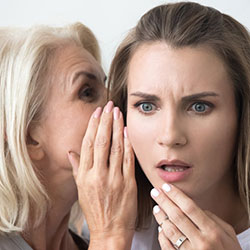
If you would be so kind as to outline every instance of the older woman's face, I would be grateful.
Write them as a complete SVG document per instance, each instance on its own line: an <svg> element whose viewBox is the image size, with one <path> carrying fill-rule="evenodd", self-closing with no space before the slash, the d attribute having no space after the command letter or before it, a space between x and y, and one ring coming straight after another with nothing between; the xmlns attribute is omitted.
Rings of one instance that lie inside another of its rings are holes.
<svg viewBox="0 0 250 250"><path fill-rule="evenodd" d="M237 129L237 115L232 84L221 60L208 48L186 48L174 49L164 43L160 43L146 44L138 48L131 60L128 73L128 92L127 123L129 137L141 166L151 183L156 187L161 187L164 182L173 183L182 189L193 198L201 199L215 194L222 195L232 191L233 174L231 170L233 160Z"/></svg>
<svg viewBox="0 0 250 250"><path fill-rule="evenodd" d="M65 186L69 182L72 186L73 180L71 166L68 160L67 153L70 151L74 151L80 154L81 143L86 130L89 119L96 107L104 105L106 98L106 90L104 85L105 75L101 67L91 54L81 47L73 46L68 46L58 50L54 55L49 72L49 81L45 84L49 84L49 92L41 121L37 129L40 136L40 143L45 153L41 168L47 186L57 184L58 190L60 190L59 186ZM67 194L67 187L65 191Z"/></svg>

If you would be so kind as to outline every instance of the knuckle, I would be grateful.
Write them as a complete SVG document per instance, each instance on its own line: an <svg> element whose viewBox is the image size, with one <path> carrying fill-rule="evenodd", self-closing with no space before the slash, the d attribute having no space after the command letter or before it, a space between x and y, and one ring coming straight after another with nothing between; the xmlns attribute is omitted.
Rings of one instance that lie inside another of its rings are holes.
<svg viewBox="0 0 250 250"><path fill-rule="evenodd" d="M160 243L161 249L165 250L166 249L170 249L169 246L170 248L169 244L166 243L168 243L167 240L162 233L159 233L158 235L158 239Z"/></svg>
<svg viewBox="0 0 250 250"><path fill-rule="evenodd" d="M129 165L134 165L134 157L133 153L127 153L129 154L124 154L124 164Z"/></svg>
<svg viewBox="0 0 250 250"><path fill-rule="evenodd" d="M89 138L87 137L85 137L83 143L84 146L90 149L93 149L94 145L93 141Z"/></svg>
<svg viewBox="0 0 250 250"><path fill-rule="evenodd" d="M183 210L186 214L193 215L195 213L196 209L193 203L189 201L185 201L187 202L184 202L183 206Z"/></svg>
<svg viewBox="0 0 250 250"><path fill-rule="evenodd" d="M201 248L199 249L204 250L208 250L212 248L210 247L214 247L219 245L220 243L220 238L219 234L218 234L215 229L215 231L211 231L207 234L200 238L199 243L199 244Z"/></svg>
<svg viewBox="0 0 250 250"><path fill-rule="evenodd" d="M200 245L200 250L208 250L209 248L208 244L205 242L201 242Z"/></svg>
<svg viewBox="0 0 250 250"><path fill-rule="evenodd" d="M108 141L106 137L104 136L100 136L96 138L95 145L97 147L104 148L108 145Z"/></svg>
<svg viewBox="0 0 250 250"><path fill-rule="evenodd" d="M119 143L114 143L116 144L112 144L110 153L113 154L121 154L123 152L123 148L121 144Z"/></svg>
<svg viewBox="0 0 250 250"><path fill-rule="evenodd" d="M171 220L177 224L181 223L182 221L183 223L183 219L184 217L182 212L177 210L177 211L174 212L171 216Z"/></svg>
<svg viewBox="0 0 250 250"><path fill-rule="evenodd" d="M113 190L117 191L116 192L120 190L123 190L123 185L119 179L118 178L114 181L112 181L112 184L111 182Z"/></svg>
<svg viewBox="0 0 250 250"><path fill-rule="evenodd" d="M219 234L218 230L214 229L212 230L210 230L209 235L209 237L211 242L220 242L220 232Z"/></svg>
<svg viewBox="0 0 250 250"><path fill-rule="evenodd" d="M176 231L172 224L170 224L166 229L166 231L168 238L172 239L173 238L175 237L176 233Z"/></svg>

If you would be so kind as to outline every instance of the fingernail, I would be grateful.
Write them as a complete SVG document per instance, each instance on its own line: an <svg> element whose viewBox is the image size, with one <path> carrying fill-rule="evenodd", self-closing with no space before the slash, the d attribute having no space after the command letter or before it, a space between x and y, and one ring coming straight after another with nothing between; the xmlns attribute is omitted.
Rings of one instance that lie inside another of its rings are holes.
<svg viewBox="0 0 250 250"><path fill-rule="evenodd" d="M120 116L120 111L118 107L115 107L113 112L114 114L114 120L118 120Z"/></svg>
<svg viewBox="0 0 250 250"><path fill-rule="evenodd" d="M151 191L151 196L156 197L159 195L159 191L157 189L153 188Z"/></svg>
<svg viewBox="0 0 250 250"><path fill-rule="evenodd" d="M101 114L102 110L102 109L103 108L99 107L95 110L94 114L94 118L99 118Z"/></svg>
<svg viewBox="0 0 250 250"><path fill-rule="evenodd" d="M113 108L113 102L111 101L109 101L105 107L105 111L106 113L110 113Z"/></svg>
<svg viewBox="0 0 250 250"><path fill-rule="evenodd" d="M160 233L162 230L161 226L158 226L158 232Z"/></svg>
<svg viewBox="0 0 250 250"><path fill-rule="evenodd" d="M169 185L166 183L164 183L162 187L162 188L165 192L169 192L171 189L170 185Z"/></svg>
<svg viewBox="0 0 250 250"><path fill-rule="evenodd" d="M153 208L153 213L156 214L160 212L160 209L158 205L155 205Z"/></svg>
<svg viewBox="0 0 250 250"><path fill-rule="evenodd" d="M124 127L124 137L127 138L128 138L127 127Z"/></svg>

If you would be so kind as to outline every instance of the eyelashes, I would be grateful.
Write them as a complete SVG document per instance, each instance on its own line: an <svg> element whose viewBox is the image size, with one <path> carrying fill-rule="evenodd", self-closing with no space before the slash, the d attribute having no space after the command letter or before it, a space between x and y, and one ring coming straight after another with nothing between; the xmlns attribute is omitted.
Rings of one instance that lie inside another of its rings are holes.
<svg viewBox="0 0 250 250"><path fill-rule="evenodd" d="M204 101L198 101L191 104L191 105L189 109L188 110L192 112L192 111L198 115L204 115L210 113L214 107L214 105L212 103Z"/></svg>
<svg viewBox="0 0 250 250"><path fill-rule="evenodd" d="M134 104L134 107L138 109L138 111L144 114L151 114L156 111L157 111L157 109L156 105L150 102L138 102Z"/></svg>
<svg viewBox="0 0 250 250"><path fill-rule="evenodd" d="M91 102L95 101L98 97L98 91L95 87L91 87L87 84L86 83L83 87L82 86L78 92L78 98L82 100L87 102Z"/></svg>
<svg viewBox="0 0 250 250"><path fill-rule="evenodd" d="M191 104L183 105L184 106L183 110L185 110L189 113L191 113L197 115L205 115L211 112L214 107L215 106L211 103L206 101L202 101L198 100L200 101L193 101ZM153 103L148 101L139 101L133 105L139 112L145 115L151 115L155 113L156 111L160 110L160 107Z"/></svg>

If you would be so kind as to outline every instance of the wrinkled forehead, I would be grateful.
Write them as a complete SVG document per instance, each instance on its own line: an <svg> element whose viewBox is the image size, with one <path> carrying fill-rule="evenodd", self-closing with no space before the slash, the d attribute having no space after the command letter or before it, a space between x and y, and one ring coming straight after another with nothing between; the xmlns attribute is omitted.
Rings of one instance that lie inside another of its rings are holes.
<svg viewBox="0 0 250 250"><path fill-rule="evenodd" d="M82 47L74 45L68 45L57 49L53 54L49 63L48 78L53 81L55 78L59 79L61 78L65 80L65 77L72 77L78 71L84 71L96 76L99 79L103 81L105 74L101 66L93 56L87 50Z"/></svg>

